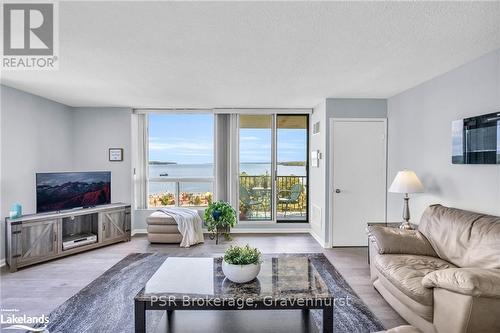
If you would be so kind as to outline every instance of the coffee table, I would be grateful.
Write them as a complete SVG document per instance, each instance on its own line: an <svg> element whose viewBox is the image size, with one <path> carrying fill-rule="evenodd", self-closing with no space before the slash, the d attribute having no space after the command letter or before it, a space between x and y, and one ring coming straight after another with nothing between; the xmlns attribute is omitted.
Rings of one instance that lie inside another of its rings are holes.
<svg viewBox="0 0 500 333"><path fill-rule="evenodd" d="M221 266L222 258L169 257L165 261L147 282L145 286L136 296L134 301L135 323L135 333L146 333L146 310L161 310L169 312L176 310L288 310L295 309L300 310L321 309L323 319L322 332L333 332L333 318L334 298L323 279L310 261L308 257L296 256L276 256L264 258L259 275L255 280L244 284L236 284L225 278Z"/></svg>

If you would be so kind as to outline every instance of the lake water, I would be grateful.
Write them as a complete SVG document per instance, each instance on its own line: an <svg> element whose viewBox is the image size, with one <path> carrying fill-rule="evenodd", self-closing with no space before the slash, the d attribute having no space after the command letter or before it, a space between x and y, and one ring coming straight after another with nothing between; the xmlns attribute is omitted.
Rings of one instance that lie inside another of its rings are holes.
<svg viewBox="0 0 500 333"><path fill-rule="evenodd" d="M161 178L202 178L206 177L209 178L213 177L214 169L213 164L169 164L165 165L149 165L149 178L159 178L161 174L168 174L168 176L161 176ZM240 173L244 172L248 175L264 175L267 171L270 175L271 165L262 163L242 163L240 166ZM180 183L180 192L204 193L213 191L211 183ZM285 175L306 176L306 168L303 166L292 166L278 165L278 175ZM175 187L174 183L149 183L149 193L175 192Z"/></svg>

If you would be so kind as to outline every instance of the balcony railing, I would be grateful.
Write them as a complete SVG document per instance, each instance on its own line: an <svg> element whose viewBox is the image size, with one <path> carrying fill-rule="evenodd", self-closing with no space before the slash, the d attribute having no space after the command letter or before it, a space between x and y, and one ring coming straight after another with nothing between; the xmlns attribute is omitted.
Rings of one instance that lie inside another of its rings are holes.
<svg viewBox="0 0 500 333"><path fill-rule="evenodd" d="M269 175L256 176L240 175L240 192L240 220L271 220L272 202L271 198L272 192L272 181ZM277 196L276 205L277 219L288 221L302 221L307 219L307 176L277 176L277 182L276 186Z"/></svg>
<svg viewBox="0 0 500 333"><path fill-rule="evenodd" d="M213 188L214 178L183 178L163 177L161 178L150 178L149 181L148 207L158 207L187 206L204 207L213 201Z"/></svg>
<svg viewBox="0 0 500 333"><path fill-rule="evenodd" d="M272 177L267 175L257 176L242 175L239 177L240 183L240 199L239 216L240 220L271 220L272 204L276 204L277 221L302 221L307 219L307 176L278 176L276 186L277 198L272 201ZM162 177L160 178L149 178L148 207L165 207L180 206L203 207L208 205L213 199L213 178L182 178Z"/></svg>

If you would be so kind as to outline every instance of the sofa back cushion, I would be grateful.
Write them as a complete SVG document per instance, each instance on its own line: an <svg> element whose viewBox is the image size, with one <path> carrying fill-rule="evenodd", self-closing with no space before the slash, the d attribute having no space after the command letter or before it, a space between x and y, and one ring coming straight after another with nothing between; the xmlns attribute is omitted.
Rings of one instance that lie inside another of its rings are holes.
<svg viewBox="0 0 500 333"><path fill-rule="evenodd" d="M458 209L446 207L439 205L433 205L428 207L422 216L418 229L429 241L439 257L444 260L448 261L459 267L470 267L493 268L500 269L500 217L486 215Z"/></svg>

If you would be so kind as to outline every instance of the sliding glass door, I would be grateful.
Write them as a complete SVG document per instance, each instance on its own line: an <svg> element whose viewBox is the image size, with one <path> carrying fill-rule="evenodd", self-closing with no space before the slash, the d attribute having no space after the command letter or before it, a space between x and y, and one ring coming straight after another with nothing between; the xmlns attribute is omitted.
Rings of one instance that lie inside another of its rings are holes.
<svg viewBox="0 0 500 333"><path fill-rule="evenodd" d="M308 222L308 184L307 180L308 172L308 115L248 115L240 114L239 119L239 217L241 221Z"/></svg>
<svg viewBox="0 0 500 333"><path fill-rule="evenodd" d="M276 147L277 164L276 171L276 186L277 222L307 222L308 192L308 184L307 180L308 170L308 115L276 115L276 136L277 134Z"/></svg>
<svg viewBox="0 0 500 333"><path fill-rule="evenodd" d="M272 161L273 131L273 115L240 115L239 118L239 190L239 217L240 221L247 221L251 220L264 221L270 221L274 218L272 213L273 209L272 194L273 190L272 181L273 165Z"/></svg>

